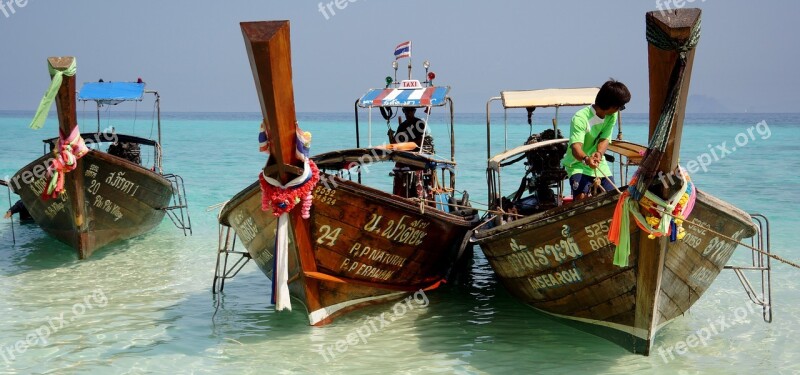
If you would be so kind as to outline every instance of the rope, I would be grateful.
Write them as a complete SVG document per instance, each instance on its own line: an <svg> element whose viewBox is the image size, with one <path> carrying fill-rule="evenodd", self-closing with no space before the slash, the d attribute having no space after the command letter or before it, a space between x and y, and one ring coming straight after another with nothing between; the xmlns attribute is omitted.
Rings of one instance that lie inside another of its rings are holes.
<svg viewBox="0 0 800 375"><path fill-rule="evenodd" d="M229 201L226 201L219 203L209 206L206 208L206 212L210 212L226 205Z"/></svg>
<svg viewBox="0 0 800 375"><path fill-rule="evenodd" d="M679 51L685 53L692 49L698 44L700 35L701 23L699 20L692 28L689 39L687 39L685 43L679 45L678 41L672 38L662 29L658 25L655 21L655 18L648 17L646 21L646 38L648 42L657 48L668 51Z"/></svg>
<svg viewBox="0 0 800 375"><path fill-rule="evenodd" d="M684 224L691 225L710 232L721 237L731 241L739 245L747 248L751 250L767 256L778 261L798 269L800 269L800 264L794 262L786 259L774 254L769 253L744 243L740 241L718 232L714 231L713 229L696 224L690 221L685 221Z"/></svg>
<svg viewBox="0 0 800 375"><path fill-rule="evenodd" d="M620 189L617 186L608 176L603 173L603 171L598 168L596 171L599 171L603 176L615 189L618 193L621 193Z"/></svg>
<svg viewBox="0 0 800 375"><path fill-rule="evenodd" d="M516 214L507 212L487 209L483 209L469 206L454 204L447 203L448 206L459 208L464 208L473 209L480 212L485 212L494 214L499 215L503 215L519 217L524 217L525 215ZM418 200L422 203L441 203L439 202L433 201L420 198L413 198L413 200ZM478 204L477 202L474 203Z"/></svg>
<svg viewBox="0 0 800 375"><path fill-rule="evenodd" d="M674 67L668 85L670 90L665 100L659 120L648 145L648 152L642 161L639 171L640 177L636 185L636 191L631 193L637 201L643 195L655 176L655 172L667 145L668 137L671 132L678 106L680 93L684 83L687 55L689 51L695 48L699 41L700 36L701 24L699 20L692 28L689 38L682 43L672 38L663 30L659 27L654 18L648 17L646 24L647 41L655 47L667 51L679 51L679 58Z"/></svg>
<svg viewBox="0 0 800 375"><path fill-rule="evenodd" d="M157 166L159 174L163 174L163 149L160 144L161 143L156 143L157 159L153 162L155 163L154 167L156 167Z"/></svg>

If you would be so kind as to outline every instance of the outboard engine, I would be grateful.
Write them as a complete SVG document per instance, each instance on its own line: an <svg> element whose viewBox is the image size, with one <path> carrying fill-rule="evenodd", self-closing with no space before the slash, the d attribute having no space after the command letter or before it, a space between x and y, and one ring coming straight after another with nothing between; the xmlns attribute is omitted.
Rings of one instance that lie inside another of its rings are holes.
<svg viewBox="0 0 800 375"><path fill-rule="evenodd" d="M565 143L559 143L542 147L529 151L525 155L526 159L526 174L517 193L514 197L515 205L521 214L530 214L558 206L558 194L563 180L568 176L560 162L568 149ZM531 135L525 144L533 144L549 140L563 138L562 134L551 129L547 129L541 133ZM525 190L532 195L524 199L520 199Z"/></svg>

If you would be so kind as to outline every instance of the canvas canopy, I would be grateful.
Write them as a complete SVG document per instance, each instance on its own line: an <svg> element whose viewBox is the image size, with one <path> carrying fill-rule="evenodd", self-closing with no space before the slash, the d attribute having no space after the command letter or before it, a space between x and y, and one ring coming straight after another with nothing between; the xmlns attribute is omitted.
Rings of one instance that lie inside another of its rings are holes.
<svg viewBox="0 0 800 375"><path fill-rule="evenodd" d="M512 91L506 91L500 92L504 108L550 107L575 106L593 104L600 88L572 88L570 89L546 89L534 90Z"/></svg>
<svg viewBox="0 0 800 375"><path fill-rule="evenodd" d="M78 100L85 101L95 101L101 104L114 105L124 101L141 101L144 95L145 83L129 82L90 82L84 84L81 89L78 96Z"/></svg>

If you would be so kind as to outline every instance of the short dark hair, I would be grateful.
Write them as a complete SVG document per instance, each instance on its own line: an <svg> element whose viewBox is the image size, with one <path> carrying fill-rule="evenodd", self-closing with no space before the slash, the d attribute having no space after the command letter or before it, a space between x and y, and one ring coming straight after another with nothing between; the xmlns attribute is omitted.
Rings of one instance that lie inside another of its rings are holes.
<svg viewBox="0 0 800 375"><path fill-rule="evenodd" d="M603 84L598 93L595 100L595 105L604 110L614 107L621 108L630 101L631 95L627 87L622 83L611 78Z"/></svg>

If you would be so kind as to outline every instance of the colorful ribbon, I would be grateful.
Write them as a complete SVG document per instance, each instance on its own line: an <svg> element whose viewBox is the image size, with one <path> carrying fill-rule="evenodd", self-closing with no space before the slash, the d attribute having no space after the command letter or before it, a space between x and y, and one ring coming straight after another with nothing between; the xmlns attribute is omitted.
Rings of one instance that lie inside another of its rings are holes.
<svg viewBox="0 0 800 375"><path fill-rule="evenodd" d="M69 76L74 76L77 70L76 63L76 59L73 59L72 64L64 70L55 69L48 60L48 68L52 78L51 83L48 89L42 99L31 123L29 128L37 130L43 126L56 95L62 83L64 75Z"/></svg>
<svg viewBox="0 0 800 375"><path fill-rule="evenodd" d="M51 179L43 191L41 196L43 200L53 199L58 198L64 190L64 178L65 174L74 170L77 166L77 161L86 154L89 150L80 134L79 127L76 125L68 136L59 131L60 135L54 152L54 156L47 171L47 176Z"/></svg>
<svg viewBox="0 0 800 375"><path fill-rule="evenodd" d="M681 189L668 199L664 201L648 190L639 201L633 199L631 190L635 189L636 175L630 183L629 189L620 196L615 210L608 236L609 241L616 245L614 260L614 264L621 267L627 267L630 253L630 223L629 216L633 216L638 227L648 234L649 239L664 236L669 236L672 242L683 239L685 235L682 223L691 213L694 207L696 199L696 190L687 173L679 168L679 172L683 178L681 180Z"/></svg>
<svg viewBox="0 0 800 375"><path fill-rule="evenodd" d="M276 312L287 309L291 311L291 304L288 286L288 273L289 213L298 203L303 202L301 215L303 219L309 219L311 204L313 197L312 192L319 180L319 171L314 162L305 158L303 174L284 185L275 179L265 176L263 172L259 174L259 180L262 192L262 211L271 210L273 215L278 217L275 245L273 274L272 297L272 303L275 304Z"/></svg>

